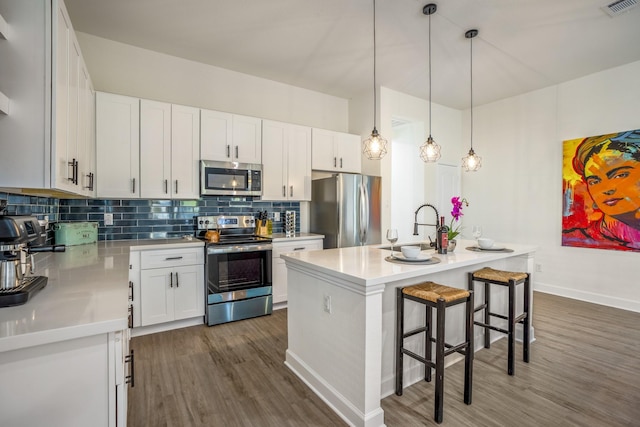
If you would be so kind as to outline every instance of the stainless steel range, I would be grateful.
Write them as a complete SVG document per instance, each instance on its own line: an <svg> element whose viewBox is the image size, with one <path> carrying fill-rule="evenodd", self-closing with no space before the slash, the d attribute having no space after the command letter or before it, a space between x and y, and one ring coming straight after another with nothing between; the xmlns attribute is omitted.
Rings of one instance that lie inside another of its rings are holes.
<svg viewBox="0 0 640 427"><path fill-rule="evenodd" d="M254 234L256 222L253 216L197 216L197 237L205 241L205 256L206 298L207 304L205 317L208 326L270 314L272 310L272 242L270 238L261 237ZM217 242L206 241L204 237L208 230L217 230L220 234Z"/></svg>

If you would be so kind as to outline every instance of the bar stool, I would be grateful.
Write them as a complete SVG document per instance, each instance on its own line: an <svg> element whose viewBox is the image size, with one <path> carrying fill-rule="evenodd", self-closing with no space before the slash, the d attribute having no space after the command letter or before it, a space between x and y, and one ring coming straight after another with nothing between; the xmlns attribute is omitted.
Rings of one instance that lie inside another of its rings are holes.
<svg viewBox="0 0 640 427"><path fill-rule="evenodd" d="M435 369L436 378L434 419L437 423L441 423L443 418L443 398L444 362L445 356L457 352L465 355L464 402L469 405L472 399L473 329L473 291L449 287L432 282L427 282L419 284L396 289L396 395L401 396L403 391L403 355L405 354L425 364L425 381L431 382L431 368ZM465 302L465 339L461 344L453 345L445 343L445 308ZM405 298L425 305L426 313L425 326L404 333L404 306ZM425 332L425 358L403 347L404 338ZM432 308L436 309L437 322L435 338L433 337L432 316ZM432 360L432 342L435 342L435 361Z"/></svg>
<svg viewBox="0 0 640 427"><path fill-rule="evenodd" d="M514 375L515 333L515 325L519 323L523 324L523 361L529 364L530 324L531 320L530 311L530 273L495 270L487 266L477 271L468 273L468 286L470 290L474 290L474 281L484 282L484 303L474 309L474 312L484 311L484 322L474 321L474 324L485 328L484 339L484 348L490 348L490 329L508 335L508 375ZM507 316L491 312L490 301L490 284L508 286L508 312ZM524 284L524 297L523 312L519 316L515 316L516 294L516 285ZM508 325L506 329L491 325L491 317L494 317L507 320Z"/></svg>

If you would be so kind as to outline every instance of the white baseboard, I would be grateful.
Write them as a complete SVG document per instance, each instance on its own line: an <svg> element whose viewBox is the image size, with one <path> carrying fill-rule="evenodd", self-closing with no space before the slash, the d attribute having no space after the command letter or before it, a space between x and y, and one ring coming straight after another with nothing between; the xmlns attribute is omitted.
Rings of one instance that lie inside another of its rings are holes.
<svg viewBox="0 0 640 427"><path fill-rule="evenodd" d="M380 406L369 413L365 414L357 408L341 394L330 385L312 369L291 351L287 349L285 365L293 372L319 397L338 415L350 426L363 427L385 427L384 420L384 412Z"/></svg>
<svg viewBox="0 0 640 427"><path fill-rule="evenodd" d="M631 311L640 312L640 301L636 301L589 292L568 288L536 282L534 286L534 291L546 293L592 303ZM534 299L534 306L535 304L535 297Z"/></svg>

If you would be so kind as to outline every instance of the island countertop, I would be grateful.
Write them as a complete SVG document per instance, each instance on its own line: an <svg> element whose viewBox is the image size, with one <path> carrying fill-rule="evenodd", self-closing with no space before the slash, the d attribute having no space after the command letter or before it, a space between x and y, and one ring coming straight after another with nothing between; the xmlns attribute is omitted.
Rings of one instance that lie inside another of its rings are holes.
<svg viewBox="0 0 640 427"><path fill-rule="evenodd" d="M500 244L513 252L487 251L478 252L465 249L476 245L475 240L459 240L455 251L446 255L437 254L434 250L425 250L422 254L431 254L439 259L440 263L427 265L392 263L384 259L391 254L390 250L380 248L389 245L374 245L291 253L282 256L288 264L310 269L363 286L371 286L404 279L409 279L429 274L477 264L484 261L490 261L527 254L535 251L536 247L532 245L512 244ZM401 245L394 246L399 249Z"/></svg>
<svg viewBox="0 0 640 427"><path fill-rule="evenodd" d="M67 247L64 253L40 253L35 255L36 275L48 276L47 286L35 294L23 305L0 308L0 352L115 331L128 329L128 287L129 255L131 250L159 248L168 249L204 245L200 240L167 239L114 241Z"/></svg>

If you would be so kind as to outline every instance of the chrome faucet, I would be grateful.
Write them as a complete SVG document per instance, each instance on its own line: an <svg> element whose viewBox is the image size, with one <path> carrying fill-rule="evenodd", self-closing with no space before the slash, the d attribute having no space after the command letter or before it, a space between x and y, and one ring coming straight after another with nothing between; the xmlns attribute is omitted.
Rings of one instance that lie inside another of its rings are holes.
<svg viewBox="0 0 640 427"><path fill-rule="evenodd" d="M423 204L417 208L414 214L414 226L413 235L419 235L418 230L418 226L435 226L436 232L439 225L439 214L437 208L430 204ZM430 224L424 223L425 224L418 223L417 216L419 212L422 208L427 206L433 209L435 213L436 220L434 224ZM437 251L438 248L437 243L437 238L435 243L432 241L429 235L430 246L434 247Z"/></svg>

